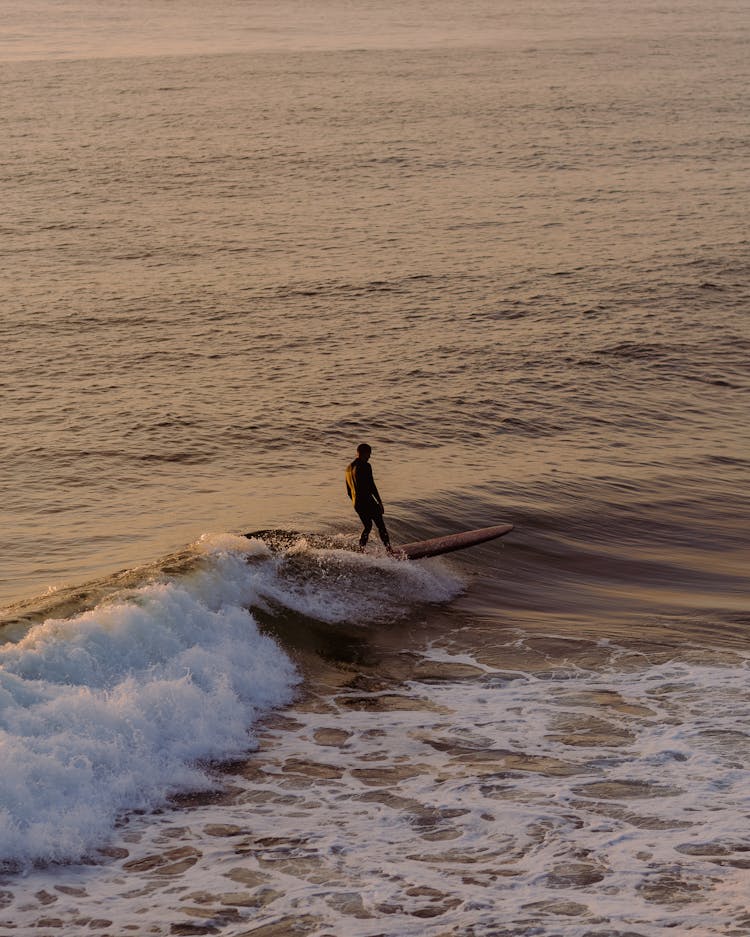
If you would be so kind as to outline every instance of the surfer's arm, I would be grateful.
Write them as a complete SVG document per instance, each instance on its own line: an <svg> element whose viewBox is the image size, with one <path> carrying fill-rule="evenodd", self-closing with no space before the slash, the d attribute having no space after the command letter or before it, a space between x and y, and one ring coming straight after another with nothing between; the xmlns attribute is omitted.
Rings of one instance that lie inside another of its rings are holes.
<svg viewBox="0 0 750 937"><path fill-rule="evenodd" d="M372 483L371 492L374 499L379 506L382 511L384 511L384 506L382 500L380 496L377 488L373 479Z"/></svg>

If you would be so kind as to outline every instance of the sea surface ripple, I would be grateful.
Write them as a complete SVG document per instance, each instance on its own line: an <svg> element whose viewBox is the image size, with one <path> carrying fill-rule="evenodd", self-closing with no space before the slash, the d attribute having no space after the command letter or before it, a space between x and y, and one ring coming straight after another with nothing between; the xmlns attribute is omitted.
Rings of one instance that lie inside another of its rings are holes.
<svg viewBox="0 0 750 937"><path fill-rule="evenodd" d="M338 0L310 3L110 4L10 0L1 33L0 186L2 533L0 683L0 924L21 935L85 926L88 932L283 934L654 937L668 927L707 937L746 933L748 750L750 271L747 170L748 8L733 1L606 9L592 2L411 0L360 10ZM366 438L395 543L507 520L516 528L504 541L418 565L350 551L359 526L344 493L343 467Z"/></svg>

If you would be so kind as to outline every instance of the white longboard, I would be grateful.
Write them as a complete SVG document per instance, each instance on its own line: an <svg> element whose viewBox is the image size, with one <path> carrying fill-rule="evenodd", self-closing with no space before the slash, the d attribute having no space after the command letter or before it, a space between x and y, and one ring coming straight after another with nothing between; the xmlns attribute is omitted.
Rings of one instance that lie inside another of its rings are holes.
<svg viewBox="0 0 750 937"><path fill-rule="evenodd" d="M434 556L466 548L501 537L513 530L513 524L503 524L459 533L406 544L394 549L395 554L404 555L411 560Z"/></svg>

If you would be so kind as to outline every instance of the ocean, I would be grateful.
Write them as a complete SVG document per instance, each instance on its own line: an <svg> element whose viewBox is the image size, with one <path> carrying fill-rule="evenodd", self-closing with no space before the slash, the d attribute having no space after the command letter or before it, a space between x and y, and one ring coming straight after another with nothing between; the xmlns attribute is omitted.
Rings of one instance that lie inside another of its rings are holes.
<svg viewBox="0 0 750 937"><path fill-rule="evenodd" d="M2 256L0 667L0 935L215 935L231 937L626 937L750 935L750 554L747 531L750 454L750 280L748 160L749 8L739 2L608 5L601 0L300 2L5 0L0 24ZM359 524L344 491L344 467L367 441L393 544L509 521L515 529L501 541L415 563L388 556L376 537L358 554Z"/></svg>

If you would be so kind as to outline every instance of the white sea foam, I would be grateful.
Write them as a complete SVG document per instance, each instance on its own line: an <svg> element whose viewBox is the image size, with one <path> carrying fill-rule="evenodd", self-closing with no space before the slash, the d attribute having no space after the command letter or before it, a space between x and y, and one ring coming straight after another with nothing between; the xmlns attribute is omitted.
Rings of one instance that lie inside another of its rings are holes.
<svg viewBox="0 0 750 937"><path fill-rule="evenodd" d="M298 678L293 664L271 638L261 634L246 607L253 599L252 577L242 554L223 551L226 543L214 544L208 564L188 579L150 584L70 620L50 620L32 629L20 642L0 647L0 860L77 860L106 838L119 812L129 809L153 807L178 790L204 788L210 782L196 761L232 757L254 746L252 727L261 712L288 702ZM256 543L243 552L262 553Z"/></svg>
<svg viewBox="0 0 750 937"><path fill-rule="evenodd" d="M446 602L464 591L464 582L451 567L437 559L422 564L396 560L384 553L360 553L338 548L315 548L302 536L283 552L275 555L266 562L253 563L252 581L254 592L258 600L281 606L300 615L329 623L351 622L370 623L398 618L405 614L416 604ZM263 544L254 549L254 556L263 557Z"/></svg>
<svg viewBox="0 0 750 937"><path fill-rule="evenodd" d="M195 549L205 557L195 571L180 579L154 583L124 594L72 620L49 620L31 630L21 641L0 646L0 860L33 861L77 860L106 840L120 812L156 806L177 791L204 788L213 783L197 762L234 757L255 746L252 727L262 712L289 702L299 677L291 661L270 637L260 633L250 608L272 604L319 621L371 621L417 602L444 601L457 593L462 585L446 567L401 563L389 558L334 550L293 549L290 555L272 554L265 543L225 533L201 537Z"/></svg>
<svg viewBox="0 0 750 937"><path fill-rule="evenodd" d="M428 653L422 677L399 689L410 704L393 706L393 691L341 693L325 710L301 708L283 731L267 733L252 779L235 778L248 789L234 804L193 808L188 828L183 814L133 821L129 826L127 865L39 875L14 891L12 909L20 925L35 923L41 911L33 896L61 885L72 892L56 901L55 915L65 921L106 908L113 919L128 920L141 884L160 897L139 920L155 934L168 934L175 923L200 928L208 914L239 929L281 926L304 918L307 933L367 937L378 932L414 937L455 933L580 937L595 933L629 933L657 937L667 928L706 937L745 932L748 840L746 827L750 717L746 663L718 667L677 661L632 670L574 671L540 674L498 670L436 647ZM158 886L150 869L175 861L174 855L189 856L177 889L168 874Z"/></svg>

